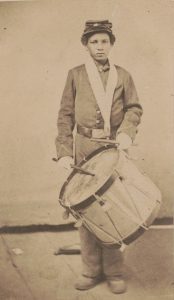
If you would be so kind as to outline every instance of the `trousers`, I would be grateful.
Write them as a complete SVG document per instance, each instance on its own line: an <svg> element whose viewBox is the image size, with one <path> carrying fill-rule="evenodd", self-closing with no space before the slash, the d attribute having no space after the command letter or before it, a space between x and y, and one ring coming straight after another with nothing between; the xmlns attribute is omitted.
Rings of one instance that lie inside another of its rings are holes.
<svg viewBox="0 0 174 300"><path fill-rule="evenodd" d="M83 226L82 225L79 229L79 230L81 245L82 272L83 275L87 277L95 277L103 274L107 278L111 279L117 276L121 276L122 275L123 267L123 256L122 252L118 249L114 248L108 248L102 245L98 242L90 231Z"/></svg>

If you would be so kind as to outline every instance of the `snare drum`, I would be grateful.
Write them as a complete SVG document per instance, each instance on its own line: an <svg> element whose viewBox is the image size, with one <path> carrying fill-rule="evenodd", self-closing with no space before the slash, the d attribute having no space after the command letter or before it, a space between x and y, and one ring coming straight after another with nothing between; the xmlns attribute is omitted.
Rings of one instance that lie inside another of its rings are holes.
<svg viewBox="0 0 174 300"><path fill-rule="evenodd" d="M107 145L91 153L86 159L82 160L78 166L79 170L73 170L61 189L59 197L60 204L65 208L69 210L72 215L84 226L104 245L109 247L114 246L119 248L123 244L129 244L144 232L152 224L158 213L161 201L161 194L159 190L149 177L140 171L128 157L124 151L119 151L114 145ZM84 172L80 171L82 168Z"/></svg>

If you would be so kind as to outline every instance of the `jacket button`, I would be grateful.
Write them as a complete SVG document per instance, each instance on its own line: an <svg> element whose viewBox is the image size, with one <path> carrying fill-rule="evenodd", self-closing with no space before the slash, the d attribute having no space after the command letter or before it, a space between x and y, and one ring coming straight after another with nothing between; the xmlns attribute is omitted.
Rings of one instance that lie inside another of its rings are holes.
<svg viewBox="0 0 174 300"><path fill-rule="evenodd" d="M96 124L99 124L100 122L100 120L96 120Z"/></svg>
<svg viewBox="0 0 174 300"><path fill-rule="evenodd" d="M97 110L96 113L99 114L101 113L100 110Z"/></svg>

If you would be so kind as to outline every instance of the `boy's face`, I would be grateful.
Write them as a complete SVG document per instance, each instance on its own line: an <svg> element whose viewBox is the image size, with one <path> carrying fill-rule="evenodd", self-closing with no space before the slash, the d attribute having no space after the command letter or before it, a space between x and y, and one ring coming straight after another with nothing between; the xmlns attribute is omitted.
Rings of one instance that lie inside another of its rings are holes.
<svg viewBox="0 0 174 300"><path fill-rule="evenodd" d="M99 62L104 62L106 61L112 46L110 42L110 38L108 34L106 33L97 33L93 35L88 39L88 42L86 46L92 58Z"/></svg>

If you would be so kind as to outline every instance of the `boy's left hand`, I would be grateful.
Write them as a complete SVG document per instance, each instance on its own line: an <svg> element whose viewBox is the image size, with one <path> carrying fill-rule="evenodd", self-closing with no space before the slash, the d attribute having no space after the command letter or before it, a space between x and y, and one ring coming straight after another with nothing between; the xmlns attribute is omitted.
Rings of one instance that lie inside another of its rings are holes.
<svg viewBox="0 0 174 300"><path fill-rule="evenodd" d="M118 149L123 150L125 150L129 148L132 144L132 139L125 133L122 132L118 134L116 138L116 142L120 145L118 145Z"/></svg>

